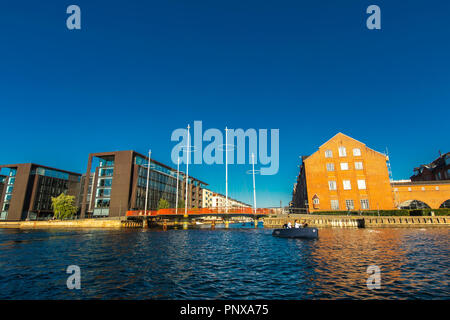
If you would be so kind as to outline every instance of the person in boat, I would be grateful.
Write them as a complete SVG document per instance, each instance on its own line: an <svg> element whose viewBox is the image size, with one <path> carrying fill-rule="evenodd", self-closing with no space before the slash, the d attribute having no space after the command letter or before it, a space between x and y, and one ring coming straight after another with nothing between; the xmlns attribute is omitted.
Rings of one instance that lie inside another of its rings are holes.
<svg viewBox="0 0 450 320"><path fill-rule="evenodd" d="M289 221L287 225L287 228L292 228L292 225L290 221Z"/></svg>
<svg viewBox="0 0 450 320"><path fill-rule="evenodd" d="M295 220L294 227L295 228L300 228L301 226L301 224L297 221L299 220Z"/></svg>
<svg viewBox="0 0 450 320"><path fill-rule="evenodd" d="M288 225L287 224L286 222L282 227L284 229L286 229Z"/></svg>
<svg viewBox="0 0 450 320"><path fill-rule="evenodd" d="M306 228L308 225L306 222L303 224L303 228Z"/></svg>

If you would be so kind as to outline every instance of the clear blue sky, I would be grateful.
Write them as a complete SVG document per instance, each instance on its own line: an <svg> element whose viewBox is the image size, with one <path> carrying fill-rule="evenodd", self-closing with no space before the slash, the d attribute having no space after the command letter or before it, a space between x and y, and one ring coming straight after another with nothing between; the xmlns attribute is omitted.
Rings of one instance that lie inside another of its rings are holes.
<svg viewBox="0 0 450 320"><path fill-rule="evenodd" d="M0 104L2 112L0 163L33 162L79 172L85 172L88 153L130 149L145 153L150 147L156 159L169 164L173 144L170 140L171 131L202 119L204 128L280 128L280 170L276 176L257 176L258 206L286 205L291 198L292 185L298 172L298 156L311 154L324 142L340 131L365 143L374 150L383 151L388 147L395 179L409 178L414 166L432 161L438 156L438 150L449 151L450 91L450 1L440 1L343 1L327 0L313 1L193 0L175 1L7 1L0 6ZM230 196L251 203L251 177L245 174L248 166L238 165L230 168ZM214 191L224 192L224 166L190 166L192 175L209 183ZM71 4L80 5L82 12L82 31L69 31L66 27L66 7ZM372 4L381 6L382 30L371 31L366 28L366 7Z"/></svg>

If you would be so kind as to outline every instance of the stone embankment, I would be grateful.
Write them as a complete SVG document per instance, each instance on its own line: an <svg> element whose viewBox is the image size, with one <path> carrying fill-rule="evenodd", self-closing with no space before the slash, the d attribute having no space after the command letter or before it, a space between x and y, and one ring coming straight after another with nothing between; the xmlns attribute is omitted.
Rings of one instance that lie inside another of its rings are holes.
<svg viewBox="0 0 450 320"><path fill-rule="evenodd" d="M309 226L320 227L356 227L360 228L369 227L414 227L437 226L441 227L450 226L450 217L444 216L420 216L416 217L406 216L349 216L317 215L281 215L272 217L264 218L264 228L280 228L290 221L293 225L295 220L299 220L302 224L306 222Z"/></svg>

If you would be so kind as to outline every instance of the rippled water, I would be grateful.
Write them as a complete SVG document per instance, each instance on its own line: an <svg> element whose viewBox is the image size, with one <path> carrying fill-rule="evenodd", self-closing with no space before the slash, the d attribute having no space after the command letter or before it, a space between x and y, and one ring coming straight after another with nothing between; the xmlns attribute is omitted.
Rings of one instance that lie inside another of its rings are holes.
<svg viewBox="0 0 450 320"><path fill-rule="evenodd" d="M449 229L349 229L329 228L319 229L320 239L316 240L280 239L271 236L272 229L241 229L152 231L148 230L69 230L30 230L0 229L0 299L251 299L364 299L371 298L394 299L450 299L449 282ZM81 269L81 290L68 290L66 286L66 268L70 265L78 265ZM366 285L368 275L366 271L369 264L381 267L381 289L369 290Z"/></svg>

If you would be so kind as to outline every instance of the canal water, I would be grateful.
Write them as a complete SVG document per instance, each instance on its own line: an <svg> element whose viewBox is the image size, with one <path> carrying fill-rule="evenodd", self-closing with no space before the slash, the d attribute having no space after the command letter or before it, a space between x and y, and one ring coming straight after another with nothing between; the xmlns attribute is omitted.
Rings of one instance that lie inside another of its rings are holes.
<svg viewBox="0 0 450 320"><path fill-rule="evenodd" d="M159 231L151 230L34 230L0 229L0 299L248 299L450 299L449 285L450 249L449 230L444 228L360 229L326 228L320 230L320 238L316 240L283 239L272 237L269 229L232 228L215 230L201 229ZM66 284L67 277L66 270L69 265L78 265L81 270L81 290L68 290ZM369 265L377 265L381 271L381 288L370 290L366 284L368 276L367 269Z"/></svg>

